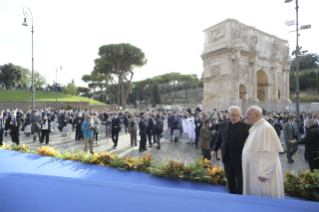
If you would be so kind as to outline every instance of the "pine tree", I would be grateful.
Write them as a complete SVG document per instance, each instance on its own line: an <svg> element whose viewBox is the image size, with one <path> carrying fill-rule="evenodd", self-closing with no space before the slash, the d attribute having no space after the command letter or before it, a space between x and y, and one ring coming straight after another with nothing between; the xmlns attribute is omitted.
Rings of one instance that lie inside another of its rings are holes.
<svg viewBox="0 0 319 212"><path fill-rule="evenodd" d="M153 90L154 102L156 104L161 104L161 96L159 86L160 85L156 84L153 86Z"/></svg>

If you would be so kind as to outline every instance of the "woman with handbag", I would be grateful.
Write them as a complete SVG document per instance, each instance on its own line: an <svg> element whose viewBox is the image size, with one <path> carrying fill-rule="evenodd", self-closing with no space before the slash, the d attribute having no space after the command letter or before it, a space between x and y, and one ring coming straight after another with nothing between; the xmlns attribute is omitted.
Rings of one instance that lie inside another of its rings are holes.
<svg viewBox="0 0 319 212"><path fill-rule="evenodd" d="M49 142L49 134L51 131L51 120L45 115L44 115L40 125L41 125L41 136L40 143L43 143L44 141L44 137L46 137L46 144L50 143Z"/></svg>

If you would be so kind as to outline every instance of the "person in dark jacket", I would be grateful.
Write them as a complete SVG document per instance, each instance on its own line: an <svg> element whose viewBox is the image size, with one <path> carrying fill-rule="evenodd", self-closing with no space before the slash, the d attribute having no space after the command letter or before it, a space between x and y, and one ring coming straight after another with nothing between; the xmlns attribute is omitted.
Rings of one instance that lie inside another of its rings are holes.
<svg viewBox="0 0 319 212"><path fill-rule="evenodd" d="M200 135L200 131L203 125L203 121L201 117L201 113L199 112L198 112L194 122L195 126L195 145L197 149L199 148L198 145Z"/></svg>
<svg viewBox="0 0 319 212"><path fill-rule="evenodd" d="M80 140L81 138L84 139L84 137L83 133L81 129L82 125L85 120L82 116L82 113L78 113L78 115L75 120L76 121L74 121L76 125L75 134L75 140Z"/></svg>
<svg viewBox="0 0 319 212"><path fill-rule="evenodd" d="M118 142L118 136L121 129L120 126L120 120L119 116L120 114L116 115L115 115L112 120L112 139L114 144L113 148L116 149Z"/></svg>
<svg viewBox="0 0 319 212"><path fill-rule="evenodd" d="M150 147L152 147L152 141L151 143L152 137L154 126L154 121L152 117L152 116L147 115L146 121L147 123L147 131L146 129L147 136L149 143Z"/></svg>
<svg viewBox="0 0 319 212"><path fill-rule="evenodd" d="M145 116L143 116L145 115L141 116L141 119L139 123L139 133L140 137L141 137L139 150L140 152L148 150L146 148L146 136L147 124L145 120Z"/></svg>
<svg viewBox="0 0 319 212"><path fill-rule="evenodd" d="M296 145L305 144L305 151L308 161L311 172L314 172L314 169L319 169L319 159L315 159L318 158L319 144L319 126L314 119L308 119L306 123L307 128L307 132L305 137L302 139L298 141L294 140L290 141L289 142Z"/></svg>
<svg viewBox="0 0 319 212"><path fill-rule="evenodd" d="M49 112L47 117L47 115L45 113L41 122L41 136L40 143L43 143L44 141L44 137L46 137L46 144L50 143L49 142L49 136L51 125L51 119L48 119L48 116L50 116Z"/></svg>
<svg viewBox="0 0 319 212"><path fill-rule="evenodd" d="M156 136L157 145L158 143L157 149L161 149L160 146L160 141L161 135L163 131L163 121L159 114L156 115L156 120L154 130L154 132Z"/></svg>
<svg viewBox="0 0 319 212"><path fill-rule="evenodd" d="M3 141L4 127L4 122L3 115L4 114L0 113L0 145L3 145Z"/></svg>
<svg viewBox="0 0 319 212"><path fill-rule="evenodd" d="M129 126L129 120L126 114L124 112L123 119L123 123L125 127L125 133L127 134Z"/></svg>
<svg viewBox="0 0 319 212"><path fill-rule="evenodd" d="M10 132L11 138L13 143L17 143L15 144L19 145L19 141L20 127L20 117L16 115L15 111L13 109L9 118L7 121L9 124L8 128Z"/></svg>

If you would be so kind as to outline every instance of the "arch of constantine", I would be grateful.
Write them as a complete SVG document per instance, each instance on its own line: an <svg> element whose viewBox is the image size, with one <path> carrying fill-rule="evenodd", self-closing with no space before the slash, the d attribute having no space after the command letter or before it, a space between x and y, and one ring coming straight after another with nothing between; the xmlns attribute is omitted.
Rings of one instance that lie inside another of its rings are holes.
<svg viewBox="0 0 319 212"><path fill-rule="evenodd" d="M259 30L251 26L248 26L233 19L228 19L205 30L205 37L204 50L202 56L204 70L203 74L204 82L204 98L202 104L204 111L223 110L227 109L231 105L236 105L241 107L245 110L249 105L257 105L268 108L266 110L279 110L291 102L289 98L289 74L291 59L289 55L289 45L287 41Z"/></svg>

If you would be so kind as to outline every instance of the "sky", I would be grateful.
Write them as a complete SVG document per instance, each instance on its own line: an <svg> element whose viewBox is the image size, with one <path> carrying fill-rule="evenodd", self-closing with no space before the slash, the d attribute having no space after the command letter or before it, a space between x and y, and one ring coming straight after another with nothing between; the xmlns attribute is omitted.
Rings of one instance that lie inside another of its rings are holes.
<svg viewBox="0 0 319 212"><path fill-rule="evenodd" d="M27 68L31 71L32 65L31 20L27 19L29 27L22 26L23 18L23 7L28 7L33 14L34 36L34 70L39 72L46 77L48 83L52 84L56 77L56 68L62 66L62 70L57 70L58 83L66 84L74 80L77 86L87 86L81 79L83 75L90 74L94 67L94 60L98 58L98 48L103 45L122 43L129 43L141 49L145 54L148 63L143 67L134 69L134 82L166 73L177 72L184 74L196 74L200 77L203 70L201 56L204 44L204 30L216 24L229 18L235 19L243 23L289 41L291 51L296 47L296 33L287 33L291 30L295 30L295 26L284 26L285 21L296 19L295 1L285 4L283 0L168 0L62 0L49 1L45 0L0 0L0 65L11 63ZM312 28L300 31L299 45L311 53L319 53L319 44L317 40L319 36L319 29L315 22L319 6L319 0L299 0L299 25L311 24Z"/></svg>

